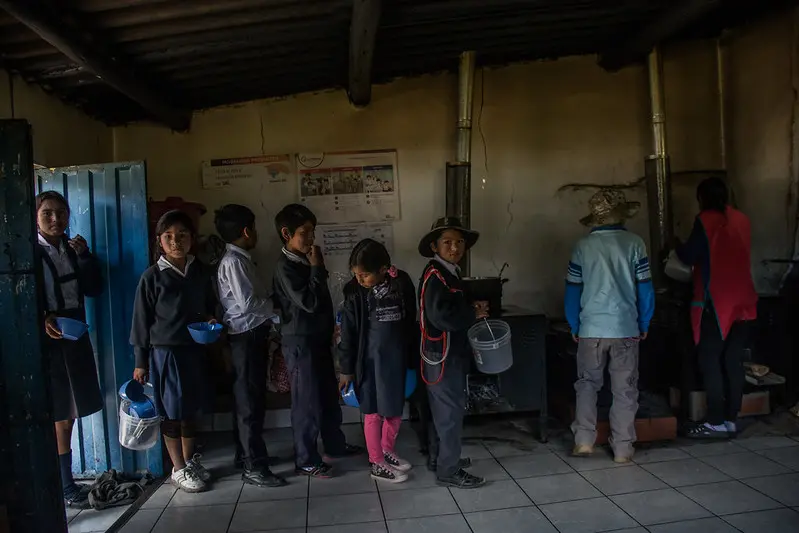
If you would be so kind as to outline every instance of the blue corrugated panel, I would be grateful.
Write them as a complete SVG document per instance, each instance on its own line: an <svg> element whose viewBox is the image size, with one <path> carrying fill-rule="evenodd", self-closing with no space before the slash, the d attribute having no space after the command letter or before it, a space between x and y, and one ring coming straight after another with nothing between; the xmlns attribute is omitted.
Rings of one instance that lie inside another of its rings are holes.
<svg viewBox="0 0 799 533"><path fill-rule="evenodd" d="M92 477L111 468L128 473L147 470L159 477L164 472L160 443L146 452L133 452L120 446L118 440L118 387L133 376L133 353L128 341L134 295L140 275L148 267L148 228L145 165L141 162L83 166L38 171L38 191L55 190L64 194L70 204L71 214L69 232L72 236L80 234L86 238L91 248L103 263L106 288L102 296L87 300L87 320L90 325L101 387L105 400L104 411L79 420L73 435L73 472L80 477Z"/></svg>

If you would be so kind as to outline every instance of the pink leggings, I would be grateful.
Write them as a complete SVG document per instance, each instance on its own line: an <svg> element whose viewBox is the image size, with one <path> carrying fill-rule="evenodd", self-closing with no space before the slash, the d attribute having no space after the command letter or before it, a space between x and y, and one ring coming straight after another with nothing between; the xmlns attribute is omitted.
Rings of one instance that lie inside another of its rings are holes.
<svg viewBox="0 0 799 533"><path fill-rule="evenodd" d="M377 414L366 414L364 421L364 429L365 437L370 463L382 463L385 461L384 456L384 452L394 453L394 447L401 423L401 417L389 417L385 418Z"/></svg>

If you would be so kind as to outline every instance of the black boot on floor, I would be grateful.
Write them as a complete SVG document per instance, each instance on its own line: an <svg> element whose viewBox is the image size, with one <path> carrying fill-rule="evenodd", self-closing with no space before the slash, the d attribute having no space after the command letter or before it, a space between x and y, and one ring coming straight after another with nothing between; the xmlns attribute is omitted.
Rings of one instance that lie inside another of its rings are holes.
<svg viewBox="0 0 799 533"><path fill-rule="evenodd" d="M242 479L244 483L261 487L271 487L273 488L286 486L287 484L286 480L280 476L273 473L267 468L252 470L245 470L242 475Z"/></svg>
<svg viewBox="0 0 799 533"><path fill-rule="evenodd" d="M472 489L480 487L485 484L485 479L471 474L462 469L458 469L452 476L444 478L440 477L437 478L437 485L465 489Z"/></svg>

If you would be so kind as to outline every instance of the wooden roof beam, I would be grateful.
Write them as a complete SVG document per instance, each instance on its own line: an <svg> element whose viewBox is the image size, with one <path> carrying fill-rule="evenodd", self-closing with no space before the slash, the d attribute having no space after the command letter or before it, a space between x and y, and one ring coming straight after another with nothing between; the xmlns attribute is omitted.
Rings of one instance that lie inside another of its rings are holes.
<svg viewBox="0 0 799 533"><path fill-rule="evenodd" d="M189 128L191 117L190 112L177 109L164 100L161 95L137 79L130 69L118 59L106 53L104 46L96 42L89 43L84 36L93 34L89 28L69 28L60 21L64 19L49 6L46 8L43 3L30 0L0 0L0 7L22 23L78 65L94 73L106 83L138 104L154 118L176 131L184 131Z"/></svg>
<svg viewBox="0 0 799 533"><path fill-rule="evenodd" d="M353 0L353 7L350 28L349 55L349 74L348 95L351 103L356 106L361 107L367 106L371 100L372 70L377 32L380 20L382 4L381 0Z"/></svg>
<svg viewBox="0 0 799 533"><path fill-rule="evenodd" d="M607 71L615 72L629 65L645 58L655 45L673 38L722 6L724 0L684 0L673 7L666 8L663 13L656 15L650 23L643 26L620 44L601 54L599 60L599 65Z"/></svg>

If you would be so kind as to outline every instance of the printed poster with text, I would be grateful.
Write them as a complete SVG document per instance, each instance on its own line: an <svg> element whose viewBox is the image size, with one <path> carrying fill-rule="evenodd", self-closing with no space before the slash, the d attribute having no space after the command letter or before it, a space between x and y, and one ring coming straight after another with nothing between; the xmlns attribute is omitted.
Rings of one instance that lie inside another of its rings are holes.
<svg viewBox="0 0 799 533"><path fill-rule="evenodd" d="M397 161L397 150L375 150L376 151L341 152L297 155L297 173L300 201L315 213L320 224L339 224L343 223L392 221L400 219Z"/></svg>
<svg viewBox="0 0 799 533"><path fill-rule="evenodd" d="M231 187L246 181L257 180L266 183L283 183L294 179L293 156L286 154L279 155L268 155L210 160L202 162L202 184L204 189L215 189Z"/></svg>

